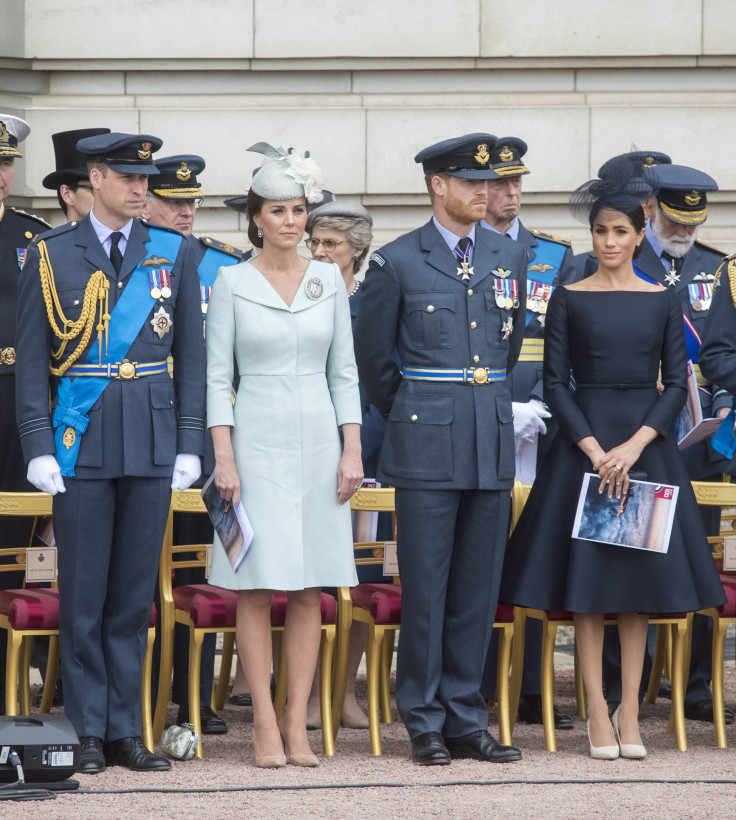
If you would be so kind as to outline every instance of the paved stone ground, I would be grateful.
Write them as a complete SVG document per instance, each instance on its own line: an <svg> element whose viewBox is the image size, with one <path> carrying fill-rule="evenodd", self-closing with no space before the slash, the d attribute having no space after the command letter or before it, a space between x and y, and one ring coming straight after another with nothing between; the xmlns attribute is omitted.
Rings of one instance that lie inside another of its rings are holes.
<svg viewBox="0 0 736 820"><path fill-rule="evenodd" d="M226 736L205 738L204 761L175 762L170 773L143 775L115 767L102 775L79 776L80 791L46 802L0 804L0 818L52 818L56 820L180 818L343 818L432 817L473 818L496 817L529 820L575 818L707 818L732 816L736 792L736 725L728 727L729 750L716 749L711 725L688 722L689 752L679 753L666 729L669 701L662 700L642 708L642 737L650 753L645 761L594 761L589 757L584 721L576 717L573 731L558 733L559 752L550 754L545 751L541 727L518 725L513 738L525 755L520 763L501 765L459 760L447 767L416 767L408 760L409 744L402 724L397 721L383 728L384 756L371 757L367 731L340 730L334 759L322 757L317 769L257 770L253 765L251 709L227 705L223 713L231 730ZM572 669L558 665L558 703L565 711L575 712ZM732 707L736 699L736 672L730 663L726 672L727 701ZM319 731L312 734L313 748L318 751L321 738ZM495 733L495 713L491 711L491 731Z"/></svg>

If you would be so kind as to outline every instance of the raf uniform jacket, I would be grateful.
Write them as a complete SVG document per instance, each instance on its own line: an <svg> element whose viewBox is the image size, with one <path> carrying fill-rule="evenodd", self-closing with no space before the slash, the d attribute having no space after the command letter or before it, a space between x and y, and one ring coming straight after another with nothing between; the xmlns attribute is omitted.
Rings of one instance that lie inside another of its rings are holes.
<svg viewBox="0 0 736 820"><path fill-rule="evenodd" d="M712 284L715 274L723 259L723 254L697 240L683 258L682 267L679 273L680 279L674 287L681 301L684 315L691 323L702 340L709 311L705 310L697 311L692 307L688 286L697 276L697 282ZM711 448L709 441L701 441L681 451L692 480L706 479L726 470L729 462ZM640 255L634 262L640 271L666 286L665 276L667 272L648 240L645 238ZM707 392L701 389L698 391L704 418L715 416L721 407L730 407L731 396L718 388L715 384L705 385Z"/></svg>
<svg viewBox="0 0 736 820"><path fill-rule="evenodd" d="M511 487L515 470L513 422L510 395L506 381L480 384L405 381L392 355L395 347L403 367L452 368L485 367L510 371L518 357L524 333L526 253L522 246L505 237L477 228L471 264L475 274L465 283L457 273L459 264L432 221L424 226L388 244L371 256L355 330L356 357L361 381L371 400L388 421L379 463L379 480L394 486L411 489L476 489L499 490ZM508 310L497 306L493 284L505 279L517 281L519 306ZM507 335L504 330L513 322L513 330Z"/></svg>
<svg viewBox="0 0 736 820"><path fill-rule="evenodd" d="M205 358L198 280L190 242L182 241L170 275L172 296L156 300L133 341L126 358L133 363L160 362L172 354L174 361L173 379L166 373L127 380L113 379L88 413L89 423L81 442L75 472L77 478L164 477L172 474L176 453L204 454ZM39 274L39 252L35 242L29 249L20 280L17 343L18 366L17 415L25 460L55 452L52 423L58 379L51 376L51 409L49 413L49 351L58 351L59 341L50 327ZM79 317L87 283L95 270L102 270L109 280L109 312L115 322L114 307L136 266L144 259L150 232L146 224L134 219L119 276L115 271L87 216L80 222L67 224L38 237L45 240L62 311L70 321ZM173 324L159 339L150 319L162 307ZM95 331L79 361L83 363L96 336ZM75 350L76 343L70 341L67 351Z"/></svg>
<svg viewBox="0 0 736 820"><path fill-rule="evenodd" d="M711 308L709 309L702 339L703 343L699 359L704 376L720 385L731 394L736 394L736 304L734 297L736 290L736 260L730 256L724 263L719 277L713 291Z"/></svg>

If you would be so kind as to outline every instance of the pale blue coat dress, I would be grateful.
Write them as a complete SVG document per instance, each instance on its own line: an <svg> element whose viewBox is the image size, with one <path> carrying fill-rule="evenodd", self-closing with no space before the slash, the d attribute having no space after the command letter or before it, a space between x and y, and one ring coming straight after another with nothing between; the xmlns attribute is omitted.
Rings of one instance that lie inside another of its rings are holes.
<svg viewBox="0 0 736 820"><path fill-rule="evenodd" d="M219 269L209 303L206 325L207 361L207 426L230 425L234 451L241 484L241 497L255 533L251 548L235 573L216 535L209 584L231 589L267 589L294 590L323 586L350 586L356 584L349 503L338 505L337 470L342 451L338 425L362 422L348 298L338 265L311 261L291 306L287 306L263 275L248 262ZM241 379L234 405L232 401L233 350Z"/></svg>

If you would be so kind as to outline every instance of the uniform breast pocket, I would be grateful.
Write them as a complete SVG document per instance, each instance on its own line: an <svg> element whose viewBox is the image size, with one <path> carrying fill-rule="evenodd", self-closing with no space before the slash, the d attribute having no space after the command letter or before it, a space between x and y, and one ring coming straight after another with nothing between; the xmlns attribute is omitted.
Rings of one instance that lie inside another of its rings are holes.
<svg viewBox="0 0 736 820"><path fill-rule="evenodd" d="M177 441L177 420L175 396L173 383L170 379L164 382L151 382L150 387L150 395L153 437L153 460L155 465L173 465L176 457Z"/></svg>
<svg viewBox="0 0 736 820"><path fill-rule="evenodd" d="M453 397L441 395L421 395L401 393L396 398L392 407L381 454L381 468L388 476L425 481L451 481L454 475L451 431L454 413Z"/></svg>
<svg viewBox="0 0 736 820"><path fill-rule="evenodd" d="M495 291L485 291L486 318L485 325L487 343L491 346L497 348L508 348L508 339L503 338L504 334L503 325L511 316L511 312L498 307L495 300Z"/></svg>
<svg viewBox="0 0 736 820"><path fill-rule="evenodd" d="M405 303L409 334L415 349L451 349L458 345L458 334L456 312L456 293L445 293L430 292L405 294Z"/></svg>
<svg viewBox="0 0 736 820"><path fill-rule="evenodd" d="M75 289L59 290L58 293L59 304L64 317L70 322L76 322L80 317L82 312L84 300L84 290ZM93 310L98 308L99 303L95 300L93 303Z"/></svg>

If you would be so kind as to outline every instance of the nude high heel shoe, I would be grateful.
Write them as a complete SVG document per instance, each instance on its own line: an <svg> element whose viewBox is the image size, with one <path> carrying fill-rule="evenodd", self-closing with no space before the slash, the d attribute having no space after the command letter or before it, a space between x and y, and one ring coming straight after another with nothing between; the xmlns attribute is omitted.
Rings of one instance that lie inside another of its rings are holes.
<svg viewBox="0 0 736 820"><path fill-rule="evenodd" d="M647 754L646 748L642 745L638 744L627 744L621 743L618 725L618 716L619 708L617 708L612 717L612 724L615 738L619 746L621 757L631 759L644 759Z"/></svg>
<svg viewBox="0 0 736 820"><path fill-rule="evenodd" d="M279 728L284 746L286 761L291 765L303 767L315 767L319 765L319 761L316 755L312 754L290 754L288 744L284 727L279 722Z"/></svg>
<svg viewBox="0 0 736 820"><path fill-rule="evenodd" d="M255 766L258 768L278 768L285 767L287 763L287 759L286 754L258 755L257 750L256 749L255 760ZM255 747L255 733L254 731L254 749Z"/></svg>
<svg viewBox="0 0 736 820"><path fill-rule="evenodd" d="M598 747L594 746L590 738L590 719L587 720L587 728L588 736L590 747L590 755L592 759L608 760L617 759L620 754L619 744Z"/></svg>

